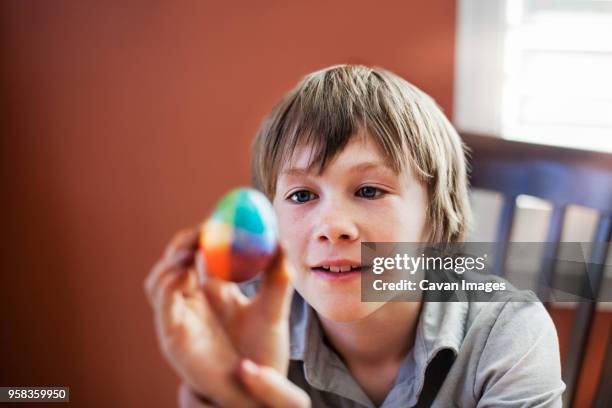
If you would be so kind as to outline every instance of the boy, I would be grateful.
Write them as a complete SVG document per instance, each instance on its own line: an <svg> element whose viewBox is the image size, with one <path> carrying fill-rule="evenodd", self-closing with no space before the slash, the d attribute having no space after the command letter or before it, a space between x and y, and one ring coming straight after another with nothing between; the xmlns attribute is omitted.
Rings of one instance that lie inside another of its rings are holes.
<svg viewBox="0 0 612 408"><path fill-rule="evenodd" d="M178 395L182 406L358 407L463 406L560 406L564 386L560 376L559 352L555 328L543 307L526 292L516 292L490 303L460 302L361 302L360 242L460 242L471 220L463 142L431 98L389 71L342 64L310 74L277 104L264 122L256 138L253 153L253 184L271 199L278 217L282 250L274 265L258 279L239 286L205 276L205 264L196 252L197 228L181 233L170 244L164 257L156 264L145 285L155 311L157 334L164 354L185 382ZM198 286L197 270L204 281Z"/></svg>

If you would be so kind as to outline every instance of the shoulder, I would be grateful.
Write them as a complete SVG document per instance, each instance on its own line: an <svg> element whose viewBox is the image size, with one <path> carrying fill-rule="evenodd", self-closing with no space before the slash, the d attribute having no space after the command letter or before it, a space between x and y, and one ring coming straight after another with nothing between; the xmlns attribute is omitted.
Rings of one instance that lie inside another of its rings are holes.
<svg viewBox="0 0 612 408"><path fill-rule="evenodd" d="M468 313L468 326L465 345L478 355L477 359L472 360L474 373L473 383L475 395L481 395L481 401L488 401L493 407L502 402L501 398L517 401L528 396L535 405L540 406L558 405L565 386L561 379L560 355L557 334L553 321L544 307L531 291L518 291L488 302L471 304Z"/></svg>
<svg viewBox="0 0 612 408"><path fill-rule="evenodd" d="M540 335L544 329L556 335L555 327L547 311L534 293L530 291L513 291L493 295L487 302L469 302L466 320L466 331L477 330L483 334L487 333L487 342L494 340L496 335L509 331L513 333L529 337Z"/></svg>
<svg viewBox="0 0 612 408"><path fill-rule="evenodd" d="M487 358L489 357L499 360L519 358L535 346L539 347L538 360L544 362L551 358L559 359L559 351L557 333L554 323L547 311L534 293L530 291L514 291L495 295L487 302L469 302L466 316L464 345L480 350L480 358L479 366L488 363Z"/></svg>
<svg viewBox="0 0 612 408"><path fill-rule="evenodd" d="M524 333L537 332L543 326L554 329L554 325L548 313L535 294L529 290L519 290L504 279L493 275L485 275L474 273L466 273L463 277L466 282L479 285L477 290L469 292L465 297L468 307L465 324L466 334L471 330L477 330L481 335L486 333L493 334L498 331L513 329ZM500 288L503 283L503 289L486 291L487 285L497 284Z"/></svg>

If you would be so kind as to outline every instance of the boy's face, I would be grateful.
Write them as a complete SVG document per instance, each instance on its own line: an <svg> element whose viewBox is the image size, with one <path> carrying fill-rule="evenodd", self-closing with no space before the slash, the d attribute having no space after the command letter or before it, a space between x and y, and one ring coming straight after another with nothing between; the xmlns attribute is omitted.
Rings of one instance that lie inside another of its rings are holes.
<svg viewBox="0 0 612 408"><path fill-rule="evenodd" d="M428 230L426 223L427 197L426 188L408 169L397 175L387 164L374 141L368 136L352 138L344 149L327 166L324 172L319 176L306 170L311 149L306 147L296 150L293 160L281 168L273 203L278 216L281 240L296 271L294 286L304 299L323 317L336 321L352 321L366 317L381 307L385 303L361 302L360 272L341 274L323 271L321 267L327 265L343 266L360 265L362 241L379 242L427 242Z"/></svg>

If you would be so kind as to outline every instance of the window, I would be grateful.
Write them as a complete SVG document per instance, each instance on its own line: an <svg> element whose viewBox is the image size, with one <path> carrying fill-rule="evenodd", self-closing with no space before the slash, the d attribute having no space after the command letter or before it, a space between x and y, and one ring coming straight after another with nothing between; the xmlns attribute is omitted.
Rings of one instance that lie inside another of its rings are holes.
<svg viewBox="0 0 612 408"><path fill-rule="evenodd" d="M459 0L458 19L455 103L455 123L460 130L496 135L517 140L612 152L612 0Z"/></svg>

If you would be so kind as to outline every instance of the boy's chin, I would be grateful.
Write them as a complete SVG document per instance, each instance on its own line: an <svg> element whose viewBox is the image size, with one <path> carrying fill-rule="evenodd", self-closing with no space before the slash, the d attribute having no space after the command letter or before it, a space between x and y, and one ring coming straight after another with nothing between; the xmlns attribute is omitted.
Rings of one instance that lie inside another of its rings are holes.
<svg viewBox="0 0 612 408"><path fill-rule="evenodd" d="M339 323L347 323L357 321L366 318L384 305L384 303L372 302L363 302L359 301L353 302L348 302L346 300L338 302L320 301L312 305L319 316L331 321Z"/></svg>

